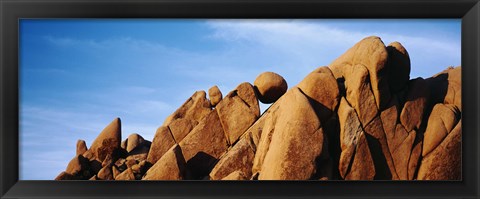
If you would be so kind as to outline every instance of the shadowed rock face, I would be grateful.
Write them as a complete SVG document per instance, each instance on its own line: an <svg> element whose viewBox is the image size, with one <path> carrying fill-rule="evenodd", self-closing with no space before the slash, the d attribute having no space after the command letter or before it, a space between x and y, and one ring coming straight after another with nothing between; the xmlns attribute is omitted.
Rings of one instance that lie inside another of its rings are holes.
<svg viewBox="0 0 480 199"><path fill-rule="evenodd" d="M261 180L461 180L461 138L462 134L461 67L451 67L429 78L410 79L411 66L410 59L406 48L397 41L386 46L379 37L371 36L360 41L329 65L315 69L296 85L287 90L287 82L279 74L268 72L260 74L253 84L246 82L240 84L224 97L216 85L208 90L208 99L205 91L197 91L160 126L151 142L136 134L132 134L121 144L121 125L119 117L104 128L88 149L85 141L78 139L75 156L54 180ZM259 102L273 103L264 113L260 114Z"/></svg>

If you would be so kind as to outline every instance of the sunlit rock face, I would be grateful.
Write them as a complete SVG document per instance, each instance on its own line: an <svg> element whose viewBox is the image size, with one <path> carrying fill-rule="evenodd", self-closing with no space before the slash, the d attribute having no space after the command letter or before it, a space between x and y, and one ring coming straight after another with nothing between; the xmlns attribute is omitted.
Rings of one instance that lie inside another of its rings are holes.
<svg viewBox="0 0 480 199"><path fill-rule="evenodd" d="M411 66L410 59L406 48L399 42L392 42L387 47L379 37L371 36L360 41L331 63L313 70L297 85L288 88L287 83L281 75L273 72L260 73L253 83L244 82L224 96L217 86L213 86L207 91L197 91L159 125L152 142L133 132L122 143L120 118L116 118L101 131L89 148L84 140L77 141L75 156L55 179L60 180L461 180L462 157L461 152L462 128L461 81L461 67L450 67L431 77L410 79ZM272 105L264 112L260 112L259 102Z"/></svg>

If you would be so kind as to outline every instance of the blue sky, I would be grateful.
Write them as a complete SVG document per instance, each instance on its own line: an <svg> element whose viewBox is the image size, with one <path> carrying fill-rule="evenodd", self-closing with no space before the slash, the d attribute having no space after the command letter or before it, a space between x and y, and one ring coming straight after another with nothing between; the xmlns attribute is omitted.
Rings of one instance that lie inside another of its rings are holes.
<svg viewBox="0 0 480 199"><path fill-rule="evenodd" d="M52 180L64 169L75 154L76 139L85 139L88 147L101 130L116 117L122 118L122 139L133 133L138 133L148 140L152 140L155 131L172 112L197 90L207 90L216 84L225 95L243 81L253 82L257 75L265 71L274 71L285 78L289 86L295 85L315 68L327 65L364 37L375 35L380 36L386 45L394 41L402 42L411 56L411 77L429 77L449 66L461 65L461 21L456 19L428 20L225 20L25 20L20 21L20 180ZM269 106L261 104L262 111Z"/></svg>

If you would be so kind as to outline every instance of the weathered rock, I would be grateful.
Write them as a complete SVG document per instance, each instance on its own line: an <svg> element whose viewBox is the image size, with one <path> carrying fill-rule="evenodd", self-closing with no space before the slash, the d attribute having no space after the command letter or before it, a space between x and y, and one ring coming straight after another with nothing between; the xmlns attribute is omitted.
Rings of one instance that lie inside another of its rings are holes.
<svg viewBox="0 0 480 199"><path fill-rule="evenodd" d="M248 179L245 174L241 171L234 171L223 178L220 180L246 180Z"/></svg>
<svg viewBox="0 0 480 199"><path fill-rule="evenodd" d="M221 157L219 161L212 170L209 175L211 180L219 180L224 178L231 173L238 170L242 172L244 177L248 178L252 175L251 171L252 171L253 160L255 153L253 144L251 140L247 136L239 140L226 154Z"/></svg>
<svg viewBox="0 0 480 199"><path fill-rule="evenodd" d="M388 81L390 90L393 94L403 89L407 84L410 77L410 60L409 55L407 51L400 42L394 42L389 44L386 48L388 53L388 58L386 67L388 71Z"/></svg>
<svg viewBox="0 0 480 199"><path fill-rule="evenodd" d="M116 118L106 127L105 127L95 140L93 142L89 150L93 155L100 162L102 162L108 154L113 154L115 150L116 150L120 148L121 138L121 123L120 118Z"/></svg>
<svg viewBox="0 0 480 199"><path fill-rule="evenodd" d="M426 79L427 82L431 91L431 100L432 106L438 103L453 104L460 109L462 108L461 101L461 95L462 91L461 82L461 67L460 66L456 67L451 67L437 74L430 78Z"/></svg>
<svg viewBox="0 0 480 199"><path fill-rule="evenodd" d="M348 172L348 169L351 163L352 158L355 152L355 150L358 140L359 135L363 132L361 124L353 108L349 106L347 101L342 96L338 110L338 115L340 127L340 140L341 152L339 166L340 175L345 178Z"/></svg>
<svg viewBox="0 0 480 199"><path fill-rule="evenodd" d="M385 180L390 179L398 180L398 176L395 169L394 162L392 157L392 153L390 150L386 134L383 128L382 120L380 116L376 116L368 125L364 126L364 130L372 156L375 166L375 173L376 171L375 179Z"/></svg>
<svg viewBox="0 0 480 199"><path fill-rule="evenodd" d="M112 166L113 162L114 164L113 160L114 161L111 155L109 153L109 156L108 154L102 163L102 167L111 166Z"/></svg>
<svg viewBox="0 0 480 199"><path fill-rule="evenodd" d="M217 86L212 86L208 91L210 102L211 106L213 107L217 105L222 99L223 96L220 90Z"/></svg>
<svg viewBox="0 0 480 199"><path fill-rule="evenodd" d="M186 137L188 134L198 123L197 121L186 118L180 118L171 122L169 126L168 126L171 132L176 143L178 143L182 141L184 137Z"/></svg>
<svg viewBox="0 0 480 199"><path fill-rule="evenodd" d="M256 138L258 134L257 133L261 134L256 145L256 150L253 164L252 168L252 172L254 175L259 173L261 169L266 155L269 149L271 141L272 136L275 129L277 118L280 114L281 110L280 105L285 97L282 97L274 103L262 116L262 117L256 121L261 121L257 124L252 125L253 130L252 131L252 138ZM284 96L289 94L294 89L290 89Z"/></svg>
<svg viewBox="0 0 480 199"><path fill-rule="evenodd" d="M416 132L414 129L412 132L408 133L408 135L398 147L393 151L392 155L395 166L396 171L400 180L408 180L409 178L408 171L409 165L409 161L411 154L413 146L414 141L416 136Z"/></svg>
<svg viewBox="0 0 480 199"><path fill-rule="evenodd" d="M156 161L162 157L165 152L175 144L175 141L168 127L164 126L160 126L157 130L153 139L152 142L149 152L148 151L147 161L151 163L151 164L155 164Z"/></svg>
<svg viewBox="0 0 480 199"><path fill-rule="evenodd" d="M368 69L369 79L377 108L381 110L390 100L390 92L388 86L387 78L385 67L387 61L388 53L384 44L380 38L375 36L371 36L363 39L348 50L342 55L330 64L329 67L337 79L344 77L346 81L349 78L344 75L344 70L356 65L363 65Z"/></svg>
<svg viewBox="0 0 480 199"><path fill-rule="evenodd" d="M362 124L367 124L377 115L378 111L377 106L375 103L375 97L370 89L371 88L370 83L368 78L369 76L368 71L366 67L362 65L356 65L344 69L345 80L346 98L349 104L355 109L358 116Z"/></svg>
<svg viewBox="0 0 480 199"><path fill-rule="evenodd" d="M186 166L186 162L183 156L181 147L177 144L172 147L148 170L142 180L181 180L185 178Z"/></svg>
<svg viewBox="0 0 480 199"><path fill-rule="evenodd" d="M120 173L121 175L121 173L117 168L116 166L112 166L112 171L113 177L115 180Z"/></svg>
<svg viewBox="0 0 480 199"><path fill-rule="evenodd" d="M229 144L231 145L236 142L241 135L255 122L258 116L254 113L252 113L250 109L243 100L239 97L235 95L228 95L217 105L216 110L220 119L221 124L223 128Z"/></svg>
<svg viewBox="0 0 480 199"><path fill-rule="evenodd" d="M274 102L279 98L286 92L288 87L287 83L284 78L276 73L272 72L265 72L258 75L254 82L254 85L257 90L259 95L258 94L259 99L262 103L269 104Z"/></svg>
<svg viewBox="0 0 480 199"><path fill-rule="evenodd" d="M127 169L126 160L127 159L119 158L114 164L118 169L120 171L125 171L123 170Z"/></svg>
<svg viewBox="0 0 480 199"><path fill-rule="evenodd" d="M77 155L69 162L65 171L67 173L72 175L76 175L80 173L83 171L88 169L88 160L86 159L81 155Z"/></svg>
<svg viewBox="0 0 480 199"><path fill-rule="evenodd" d="M116 175L115 180L135 180L135 177L133 171L129 168L127 169L117 176Z"/></svg>
<svg viewBox="0 0 480 199"><path fill-rule="evenodd" d="M143 137L136 133L132 133L134 134L129 135L126 141L126 151L129 152L136 148L136 147L140 145L145 141Z"/></svg>
<svg viewBox="0 0 480 199"><path fill-rule="evenodd" d="M131 151L126 155L128 155L126 158L127 160L132 159L137 160L135 161L140 162L147 159L150 150L151 144L152 143L148 141L144 141L144 142L136 147Z"/></svg>
<svg viewBox="0 0 480 199"><path fill-rule="evenodd" d="M411 80L408 85L408 92L404 106L400 115L400 120L403 125L408 132L419 129L423 120L424 113L426 108L428 104L429 91L428 86L426 82L423 78L416 78L418 79Z"/></svg>
<svg viewBox="0 0 480 199"><path fill-rule="evenodd" d="M462 180L462 156L461 143L462 125L460 120L456 126L438 146L432 151L425 156L423 158L420 165L417 180Z"/></svg>
<svg viewBox="0 0 480 199"><path fill-rule="evenodd" d="M301 90L307 96L315 101L314 107L319 116L321 121L325 121L329 118L332 113L336 108L339 102L340 98L340 93L338 85L336 80L332 73L328 67L321 67L308 75L297 85Z"/></svg>
<svg viewBox="0 0 480 199"><path fill-rule="evenodd" d="M165 119L163 126L167 126L173 121L179 118L186 118L194 120L198 122L208 114L211 110L211 106L209 101L206 97L206 95L205 91L196 91L185 103L172 114Z"/></svg>
<svg viewBox="0 0 480 199"><path fill-rule="evenodd" d="M411 155L409 160L408 171L408 180L412 180L416 177L415 176L418 166L422 151L422 145L423 145L422 141L420 141L415 144L413 149L412 150Z"/></svg>
<svg viewBox="0 0 480 199"><path fill-rule="evenodd" d="M84 140L79 140L77 141L76 150L76 155L80 155L84 154L87 150L87 148L86 144Z"/></svg>
<svg viewBox="0 0 480 199"><path fill-rule="evenodd" d="M356 146L356 150L350 170L346 176L345 175L345 180L373 180L376 172L374 164L368 145L367 140L364 133L360 133L358 138L358 142Z"/></svg>
<svg viewBox="0 0 480 199"><path fill-rule="evenodd" d="M254 113L257 118L260 116L260 110L257 95L256 97L254 86L247 82L244 82L240 84L232 91L225 97L227 97L235 95L239 96L247 105L250 109L252 113Z"/></svg>
<svg viewBox="0 0 480 199"><path fill-rule="evenodd" d="M454 127L457 123L459 119L459 111L455 105L450 105L438 104L434 106L434 107L430 115L425 132L424 137L422 156L425 156L437 147L447 135Z"/></svg>
<svg viewBox="0 0 480 199"><path fill-rule="evenodd" d="M111 167L104 167L98 172L97 177L100 180L114 180L113 175L113 171L112 173Z"/></svg>
<svg viewBox="0 0 480 199"><path fill-rule="evenodd" d="M227 141L221 125L220 120L216 111L212 111L179 143L184 157L187 163L187 167L190 177L196 179L206 176L210 172L218 158L226 152L228 147Z"/></svg>
<svg viewBox="0 0 480 199"><path fill-rule="evenodd" d="M275 129L272 135L270 146L264 160L260 174L258 179L263 180L308 180L316 174L318 165L315 160L321 156L323 147L324 138L323 131L320 127L320 121L305 95L297 88L291 88L292 92L288 93L283 96L283 103L295 105L296 106L281 106L282 115L278 117Z"/></svg>

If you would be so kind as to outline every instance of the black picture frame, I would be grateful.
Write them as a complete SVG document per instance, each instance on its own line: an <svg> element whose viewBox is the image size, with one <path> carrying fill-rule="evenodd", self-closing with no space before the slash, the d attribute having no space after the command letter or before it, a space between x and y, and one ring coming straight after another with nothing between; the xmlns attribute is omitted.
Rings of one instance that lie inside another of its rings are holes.
<svg viewBox="0 0 480 199"><path fill-rule="evenodd" d="M480 5L479 0L305 0L171 0L152 1L118 0L113 1L103 0L0 0L0 36L1 40L0 95L0 198L208 198L217 197L248 198L348 198L358 197L369 198L410 198L414 197L449 198L479 198L479 143L479 93ZM462 104L463 108L462 181L239 181L227 182L205 181L121 181L38 181L18 180L19 125L18 38L18 24L20 18L462 18Z"/></svg>

